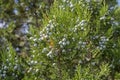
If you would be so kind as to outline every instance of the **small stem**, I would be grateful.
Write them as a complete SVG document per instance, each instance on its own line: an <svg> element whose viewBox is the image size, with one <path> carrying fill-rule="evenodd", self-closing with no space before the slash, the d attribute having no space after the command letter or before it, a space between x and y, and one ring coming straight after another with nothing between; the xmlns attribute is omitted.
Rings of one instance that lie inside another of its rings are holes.
<svg viewBox="0 0 120 80"><path fill-rule="evenodd" d="M61 59L61 54L62 53L58 52L58 60L57 58L58 64L58 74L59 80L62 80L62 73L61 66L61 62L60 57Z"/></svg>
<svg viewBox="0 0 120 80"><path fill-rule="evenodd" d="M38 21L38 17L36 11L35 13L36 23L36 27L39 27Z"/></svg>

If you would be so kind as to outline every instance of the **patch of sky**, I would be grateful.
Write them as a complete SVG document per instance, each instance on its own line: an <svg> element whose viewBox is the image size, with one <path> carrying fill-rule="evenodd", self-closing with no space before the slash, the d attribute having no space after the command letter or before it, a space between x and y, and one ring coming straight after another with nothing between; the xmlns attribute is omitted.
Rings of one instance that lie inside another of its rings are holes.
<svg viewBox="0 0 120 80"><path fill-rule="evenodd" d="M120 0L117 0L118 5L120 6Z"/></svg>
<svg viewBox="0 0 120 80"><path fill-rule="evenodd" d="M0 28L4 28L8 27L8 25L5 21L1 20L0 21Z"/></svg>
<svg viewBox="0 0 120 80"><path fill-rule="evenodd" d="M13 1L17 4L19 1L20 0L15 0Z"/></svg>
<svg viewBox="0 0 120 80"><path fill-rule="evenodd" d="M19 10L15 9L13 11L15 15L18 15L18 11Z"/></svg>
<svg viewBox="0 0 120 80"><path fill-rule="evenodd" d="M24 23L21 28L20 31L22 34L27 34L29 31L29 27L27 23Z"/></svg>

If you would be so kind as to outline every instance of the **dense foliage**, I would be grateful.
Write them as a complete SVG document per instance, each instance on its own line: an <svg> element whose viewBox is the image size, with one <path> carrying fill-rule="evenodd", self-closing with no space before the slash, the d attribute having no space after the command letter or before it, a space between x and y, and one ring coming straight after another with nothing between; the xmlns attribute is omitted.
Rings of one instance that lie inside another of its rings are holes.
<svg viewBox="0 0 120 80"><path fill-rule="evenodd" d="M0 2L2 6L0 8L1 14L0 19L1 17L2 24L0 24L0 79L9 80L85 80L109 80L120 79L120 53L119 55L120 49L120 27L119 23L120 19L119 12L120 14L120 8L116 6L112 5L108 5L110 1L100 0L57 0L53 2L52 0L45 0L44 2L37 0L19 1L20 0L10 1L8 0L8 3L1 0ZM10 12L4 12L8 10ZM13 4L14 6L9 7Z"/></svg>

